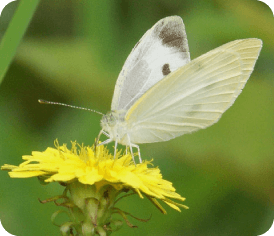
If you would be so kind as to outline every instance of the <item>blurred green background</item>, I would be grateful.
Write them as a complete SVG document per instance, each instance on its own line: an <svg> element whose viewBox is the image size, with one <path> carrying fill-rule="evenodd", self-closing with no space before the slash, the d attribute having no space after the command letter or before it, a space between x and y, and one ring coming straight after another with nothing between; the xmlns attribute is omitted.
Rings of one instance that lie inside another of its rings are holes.
<svg viewBox="0 0 274 236"><path fill-rule="evenodd" d="M181 15L185 24L192 59L227 42L237 39L253 37L262 39L264 44L253 74L236 102L223 116L219 122L210 128L163 143L145 144L140 146L143 158L155 160L154 164L160 167L164 178L172 182L178 193L187 198L185 204L191 208L180 213L163 205L169 214L163 215L146 199L139 199L137 195L121 201L120 208L140 218L152 217L149 222L143 223L130 219L139 228L131 229L125 223L122 229L113 235L134 235L233 236L257 236L268 230L274 220L274 186L273 103L274 18L270 8L263 3L255 0L141 0L137 1L127 0L81 0L41 0L25 35L18 48L14 59L0 87L0 166L6 163L17 165L22 162L21 156L31 154L32 151L44 151L57 137L60 144L76 140L87 145L92 145L100 129L100 116L90 112L62 107L38 104L37 100L41 98L94 109L105 113L109 110L116 80L126 58L135 44L148 29L161 18L173 15ZM58 227L52 225L50 216L58 208L52 203L43 205L39 203L38 198L43 199L60 194L63 188L56 183L44 186L40 185L36 178L28 179L10 179L7 172L0 171L0 218L3 225L10 233L18 236L59 235ZM9 4L2 13L0 20L0 41L3 36L18 5L18 1ZM5 56L0 54L0 64Z"/></svg>

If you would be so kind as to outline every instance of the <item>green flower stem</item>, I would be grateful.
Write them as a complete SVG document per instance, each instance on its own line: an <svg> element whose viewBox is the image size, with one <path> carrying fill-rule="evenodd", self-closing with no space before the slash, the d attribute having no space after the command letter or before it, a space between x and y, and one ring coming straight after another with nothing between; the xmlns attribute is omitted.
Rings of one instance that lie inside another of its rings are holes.
<svg viewBox="0 0 274 236"><path fill-rule="evenodd" d="M111 234L111 230L108 230L110 223L116 223L112 221L111 216L113 212L113 205L114 207L116 197L119 193L119 191L115 190L112 186L108 185L103 187L99 190L96 189L95 185L84 185L78 182L73 182L68 187L71 195L71 199L75 207L71 211L72 215L71 219L74 219L75 226L81 223L81 227L77 227L79 228L78 235L91 236L96 235L105 236Z"/></svg>

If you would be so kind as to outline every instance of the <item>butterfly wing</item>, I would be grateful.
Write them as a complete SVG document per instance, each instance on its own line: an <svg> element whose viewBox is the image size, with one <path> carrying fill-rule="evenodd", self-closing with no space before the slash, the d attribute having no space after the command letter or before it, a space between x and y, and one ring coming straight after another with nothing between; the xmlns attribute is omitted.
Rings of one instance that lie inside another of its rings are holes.
<svg viewBox="0 0 274 236"><path fill-rule="evenodd" d="M190 61L190 57L185 29L182 19L177 16L170 16L172 17L167 17L157 22L152 28L147 31L138 43L137 43L128 57L117 80L112 101L111 110L128 110L134 103L140 97L150 88L159 81L163 79L166 75L184 65Z"/></svg>
<svg viewBox="0 0 274 236"><path fill-rule="evenodd" d="M128 132L131 142L136 144L143 143L166 141L181 135L205 128L213 124L219 120L221 116L233 103L242 90L252 71L262 46L262 41L258 39L244 39L230 42L207 53L190 62L167 76L162 80L156 84L140 98L135 103L126 114L125 120L128 125Z"/></svg>

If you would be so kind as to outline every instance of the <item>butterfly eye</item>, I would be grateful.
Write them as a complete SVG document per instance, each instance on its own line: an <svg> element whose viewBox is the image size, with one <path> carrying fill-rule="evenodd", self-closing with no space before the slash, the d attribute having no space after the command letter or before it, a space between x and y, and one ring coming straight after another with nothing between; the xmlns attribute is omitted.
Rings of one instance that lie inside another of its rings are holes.
<svg viewBox="0 0 274 236"><path fill-rule="evenodd" d="M110 117L110 122L114 122L115 120L115 118L111 112L109 119Z"/></svg>
<svg viewBox="0 0 274 236"><path fill-rule="evenodd" d="M116 122L116 117L112 114L114 113L110 112L106 114L104 118L107 124L112 127L115 126Z"/></svg>

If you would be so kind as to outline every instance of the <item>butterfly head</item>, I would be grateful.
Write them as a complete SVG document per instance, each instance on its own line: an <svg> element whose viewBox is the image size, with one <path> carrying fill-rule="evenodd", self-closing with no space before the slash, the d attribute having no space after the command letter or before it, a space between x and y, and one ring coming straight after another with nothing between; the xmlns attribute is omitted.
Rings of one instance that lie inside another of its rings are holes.
<svg viewBox="0 0 274 236"><path fill-rule="evenodd" d="M114 127L115 126L117 122L117 118L113 112L108 112L107 114L103 115L102 119L101 120L101 124L102 128L110 127Z"/></svg>
<svg viewBox="0 0 274 236"><path fill-rule="evenodd" d="M104 115L103 116L101 120L101 126L104 131L109 134L110 139L115 140L118 142L122 142L122 141L126 136L128 129L127 125L124 118L125 116L125 112L123 111L111 111Z"/></svg>

